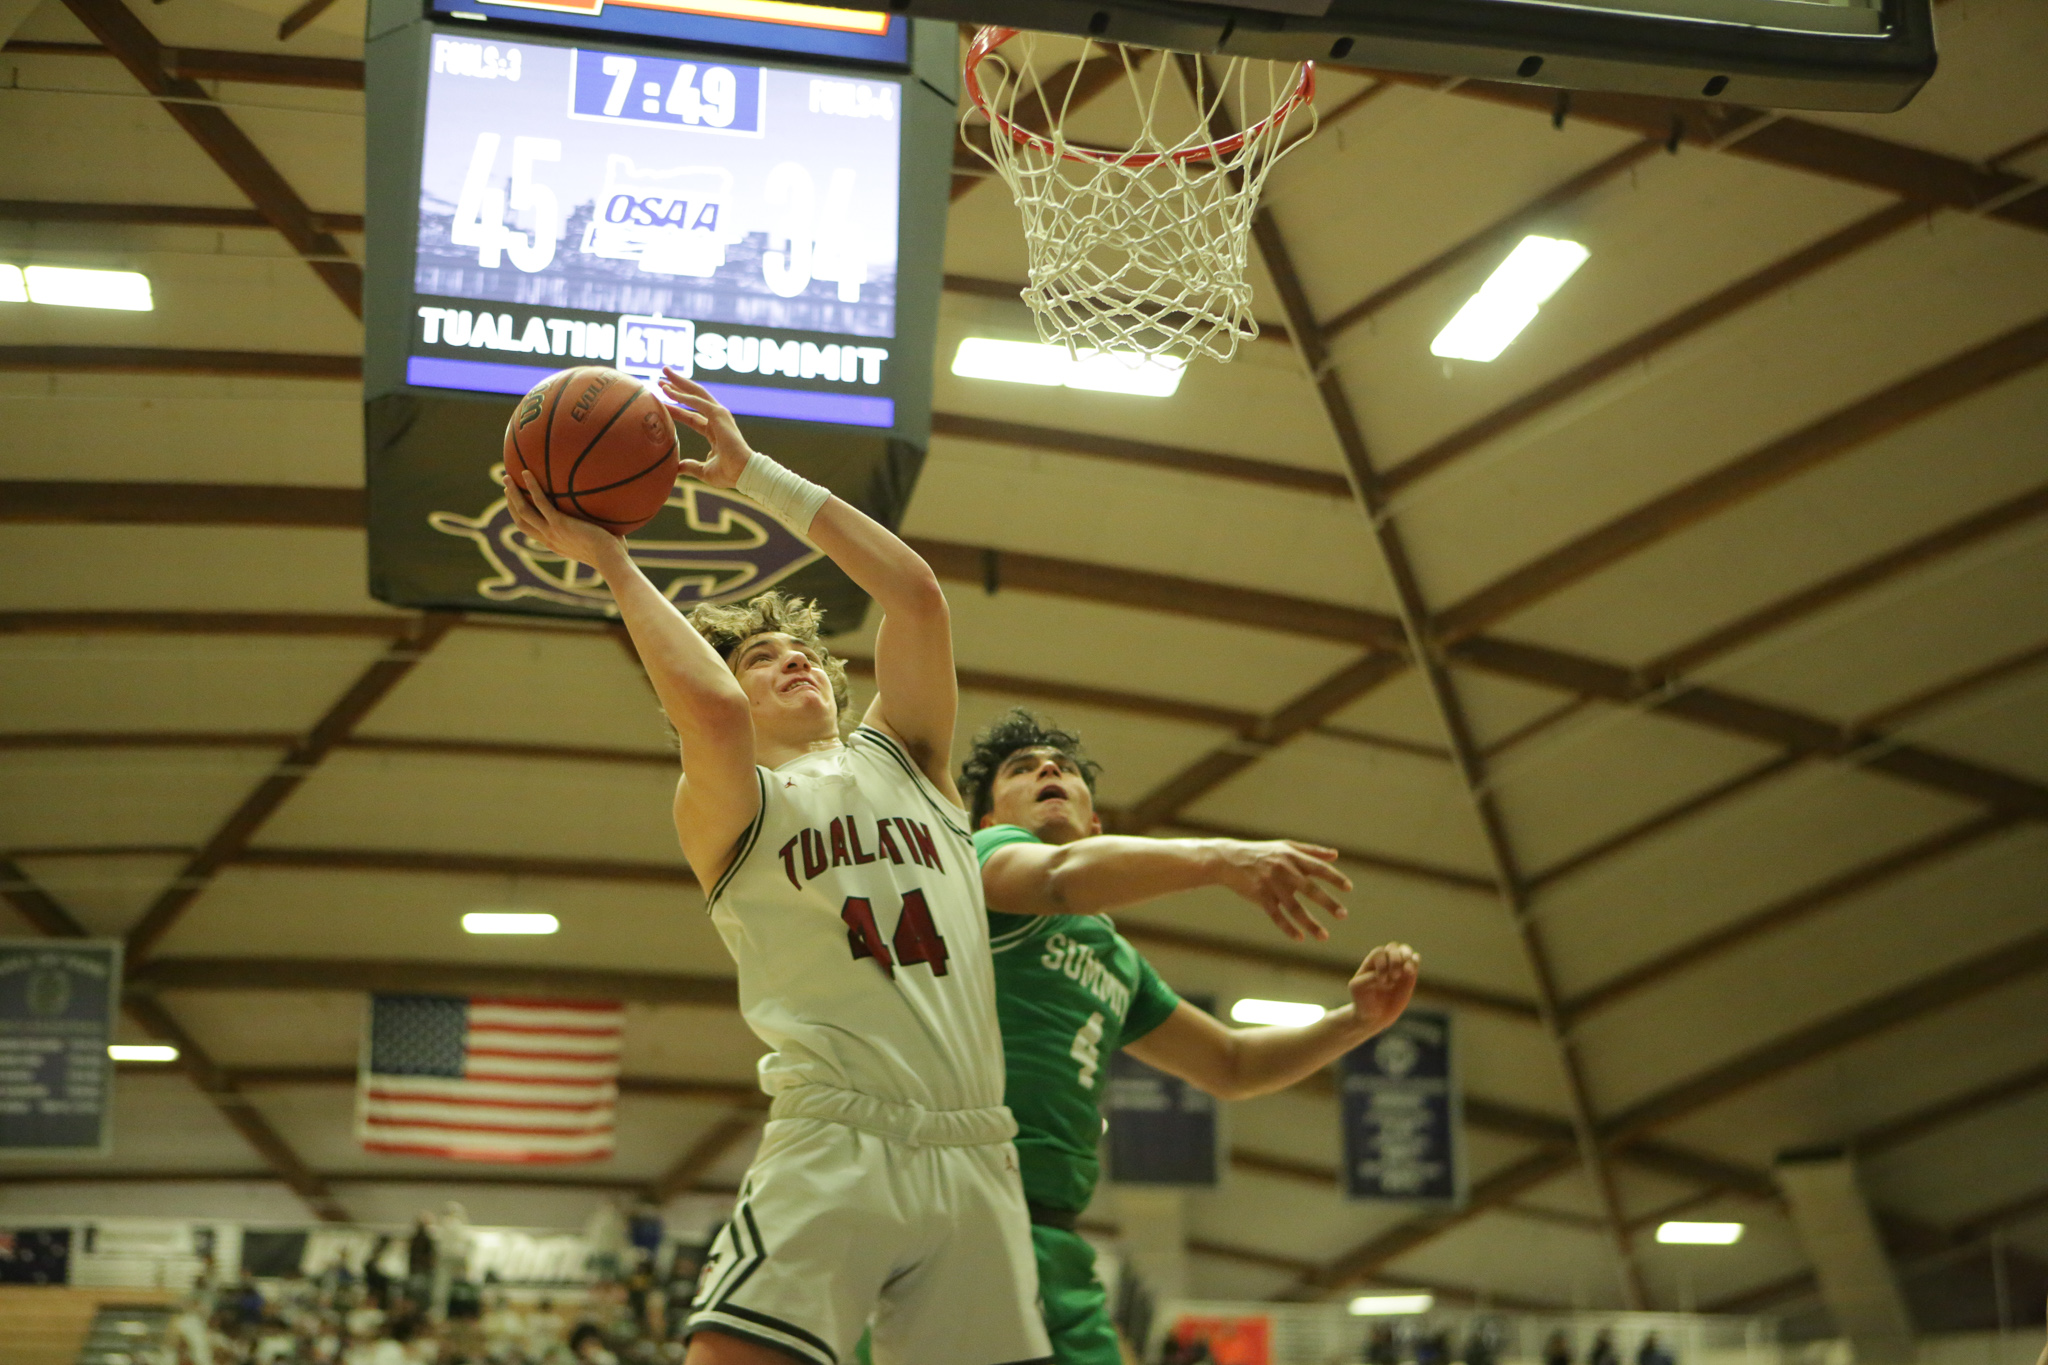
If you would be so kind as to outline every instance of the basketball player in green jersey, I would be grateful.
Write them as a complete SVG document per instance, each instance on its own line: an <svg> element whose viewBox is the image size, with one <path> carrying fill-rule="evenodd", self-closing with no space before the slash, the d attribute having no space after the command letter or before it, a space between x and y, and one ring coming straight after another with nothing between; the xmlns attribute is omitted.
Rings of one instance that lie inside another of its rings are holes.
<svg viewBox="0 0 2048 1365"><path fill-rule="evenodd" d="M1119 1365L1120 1354L1090 1246L1073 1230L1098 1181L1099 1105L1117 1048L1222 1100L1269 1094L1304 1078L1397 1020L1414 991L1421 959L1406 944L1390 944L1370 952L1350 982L1350 1001L1311 1025L1231 1029L1177 997L1102 912L1177 891L1221 885L1261 907L1289 937L1328 937L1303 900L1343 917L1329 889L1348 890L1350 883L1332 866L1336 850L1296 842L1105 837L1092 803L1095 770L1075 737L1018 709L977 737L959 786L970 805L988 910L1007 1077L1005 1100L1020 1124L1016 1141L1030 1214L1047 1330L1060 1365Z"/></svg>

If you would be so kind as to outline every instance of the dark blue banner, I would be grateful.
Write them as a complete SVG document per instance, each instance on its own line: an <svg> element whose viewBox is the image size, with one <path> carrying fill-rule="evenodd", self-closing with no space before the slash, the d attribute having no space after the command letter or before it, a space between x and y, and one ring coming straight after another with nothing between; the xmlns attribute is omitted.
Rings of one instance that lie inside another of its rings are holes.
<svg viewBox="0 0 2048 1365"><path fill-rule="evenodd" d="M1465 1198L1461 1104L1450 1014L1412 1008L1386 1030L1343 1057L1341 1064L1341 1113L1346 1192L1350 1199L1457 1205Z"/></svg>
<svg viewBox="0 0 2048 1365"><path fill-rule="evenodd" d="M0 940L0 1155L104 1155L111 1149L111 1064L108 1053L120 991L121 946L116 942L72 942L58 946L47 940Z"/></svg>
<svg viewBox="0 0 2048 1365"><path fill-rule="evenodd" d="M1194 1085L1155 1069L1120 1050L1112 1056L1107 1098L1107 1168L1110 1179L1117 1183L1212 1188L1220 1183L1221 1141L1217 1101ZM1211 1000L1191 997L1189 1002L1206 1009Z"/></svg>

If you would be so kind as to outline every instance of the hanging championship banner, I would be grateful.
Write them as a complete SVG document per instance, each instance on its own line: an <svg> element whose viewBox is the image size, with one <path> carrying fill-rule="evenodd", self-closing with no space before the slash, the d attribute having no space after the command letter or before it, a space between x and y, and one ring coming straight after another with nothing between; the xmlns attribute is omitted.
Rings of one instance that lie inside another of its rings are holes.
<svg viewBox="0 0 2048 1365"><path fill-rule="evenodd" d="M112 1072L107 1049L112 1037L121 983L121 945L116 941L68 941L59 945L48 939L0 940L0 1155L106 1155L111 1149L110 1109Z"/></svg>
<svg viewBox="0 0 2048 1365"><path fill-rule="evenodd" d="M1220 1184L1220 1151L1219 1111L1215 1099L1190 1083L1155 1069L1120 1050L1112 1055L1107 1104L1109 1178L1116 1183L1211 1188ZM1212 999L1183 996L1199 1008L1209 1009Z"/></svg>
<svg viewBox="0 0 2048 1365"><path fill-rule="evenodd" d="M1461 1206L1466 1190L1462 1143L1462 1104L1456 1073L1451 1014L1411 1008L1390 1027L1341 1059L1341 1117L1347 1196L1352 1199Z"/></svg>

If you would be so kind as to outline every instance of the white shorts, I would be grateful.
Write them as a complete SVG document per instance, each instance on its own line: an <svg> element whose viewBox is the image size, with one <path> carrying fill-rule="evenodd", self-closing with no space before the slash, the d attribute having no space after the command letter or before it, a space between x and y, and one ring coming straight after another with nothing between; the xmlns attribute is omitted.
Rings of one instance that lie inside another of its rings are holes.
<svg viewBox="0 0 2048 1365"><path fill-rule="evenodd" d="M772 1118L739 1195L731 1220L714 1241L686 1322L688 1333L709 1329L771 1347L814 1365L849 1363L862 1332L873 1321L872 1354L877 1365L1019 1365L1050 1360L1051 1351L1038 1306L1035 1259L1014 1147L1008 1141L970 1145L920 1144L823 1118Z"/></svg>

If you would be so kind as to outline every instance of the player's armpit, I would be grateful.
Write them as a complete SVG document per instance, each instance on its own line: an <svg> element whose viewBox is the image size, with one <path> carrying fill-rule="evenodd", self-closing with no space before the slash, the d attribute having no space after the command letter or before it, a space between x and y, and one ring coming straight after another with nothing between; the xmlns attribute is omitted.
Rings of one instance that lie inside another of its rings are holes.
<svg viewBox="0 0 2048 1365"><path fill-rule="evenodd" d="M723 774L709 780L700 780L687 773L679 783L672 809L680 845L701 886L707 893L725 873L762 808L759 779L750 762L744 774Z"/></svg>

